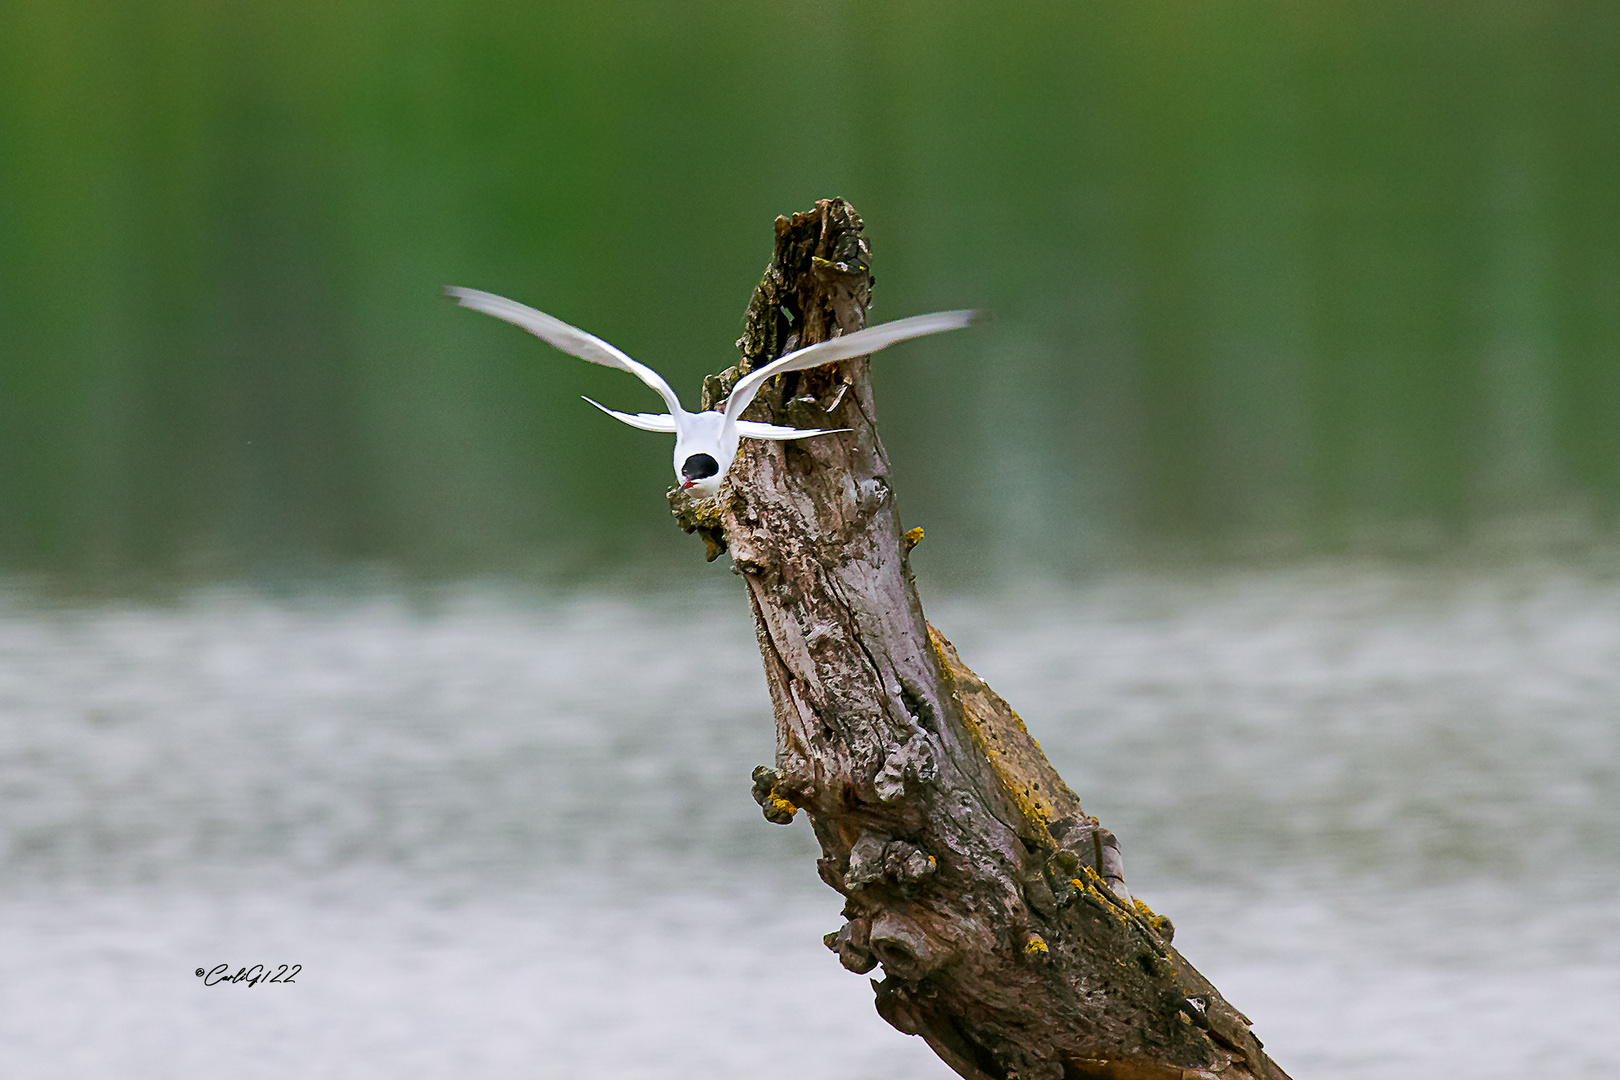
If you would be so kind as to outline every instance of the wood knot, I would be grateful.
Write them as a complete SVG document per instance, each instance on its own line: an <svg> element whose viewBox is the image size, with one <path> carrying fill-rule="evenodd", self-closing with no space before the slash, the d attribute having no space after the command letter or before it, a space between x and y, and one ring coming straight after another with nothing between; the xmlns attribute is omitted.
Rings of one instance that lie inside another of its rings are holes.
<svg viewBox="0 0 1620 1080"><path fill-rule="evenodd" d="M1116 837L1093 818L1079 820L1061 820L1050 824L1050 831L1061 846L1047 857L1043 872L1055 905L1060 908L1065 907L1084 891L1084 881L1093 876L1113 895L1128 905L1134 903L1124 882L1123 860ZM1164 931L1149 919L1149 924L1164 937Z"/></svg>
<svg viewBox="0 0 1620 1080"><path fill-rule="evenodd" d="M847 872L844 876L846 888L851 891L862 889L869 885L882 882L885 876L884 863L884 850L890 838L868 831L862 833L851 848Z"/></svg>
<svg viewBox="0 0 1620 1080"><path fill-rule="evenodd" d="M1083 887L1082 880L1085 871L1093 866L1087 858L1089 843L1078 851L1065 847L1052 853L1039 872L1032 872L1026 876L1024 883L1025 896L1031 907L1050 918L1059 910L1068 906L1074 901Z"/></svg>
<svg viewBox="0 0 1620 1080"><path fill-rule="evenodd" d="M1153 911L1138 898L1134 902L1134 906L1137 912L1162 940L1165 944L1169 944L1173 941L1174 927L1170 919Z"/></svg>
<svg viewBox="0 0 1620 1080"><path fill-rule="evenodd" d="M824 943L828 949L838 954L840 962L845 968L857 974L865 974L876 966L877 960L870 950L869 940L870 926L865 918L858 918L849 920L841 929L823 936Z"/></svg>
<svg viewBox="0 0 1620 1080"><path fill-rule="evenodd" d="M933 875L937 870L937 859L916 845L903 840L892 840L880 833L863 832L851 849L848 870L844 879L847 890L852 891L887 882L899 885L908 885Z"/></svg>
<svg viewBox="0 0 1620 1080"><path fill-rule="evenodd" d="M881 982L873 978L872 983L875 994L875 1006L880 1016L898 1031L908 1035L921 1035L927 1028L925 1017L917 1002L895 980L886 979Z"/></svg>
<svg viewBox="0 0 1620 1080"><path fill-rule="evenodd" d="M777 770L761 765L754 769L752 775L752 797L761 807L766 819L777 824L786 825L791 823L798 808L792 801L781 794L778 787L785 778Z"/></svg>
<svg viewBox="0 0 1620 1080"><path fill-rule="evenodd" d="M673 486L667 493L672 515L683 532L698 534L706 544L706 561L711 562L728 549L720 505L716 497L699 497Z"/></svg>
<svg viewBox="0 0 1620 1080"><path fill-rule="evenodd" d="M893 913L884 913L872 924L869 934L870 949L884 966L886 972L904 979L915 980L938 967L942 959L940 953L920 927L910 920Z"/></svg>
<svg viewBox="0 0 1620 1080"><path fill-rule="evenodd" d="M902 840L895 840L886 846L884 854L885 875L898 884L908 884L933 875L937 869L937 862L934 857L918 847Z"/></svg>

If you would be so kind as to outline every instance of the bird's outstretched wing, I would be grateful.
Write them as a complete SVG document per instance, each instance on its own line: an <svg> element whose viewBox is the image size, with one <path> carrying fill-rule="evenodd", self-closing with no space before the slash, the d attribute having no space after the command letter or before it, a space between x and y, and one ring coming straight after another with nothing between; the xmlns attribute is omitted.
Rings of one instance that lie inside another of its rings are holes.
<svg viewBox="0 0 1620 1080"><path fill-rule="evenodd" d="M629 414L609 409L598 402L582 395L583 399L608 415L630 426L644 430L657 432L674 433L678 430L675 418L668 414L653 414L647 413Z"/></svg>
<svg viewBox="0 0 1620 1080"><path fill-rule="evenodd" d="M784 372L808 369L844 359L869 354L899 341L963 327L971 322L976 313L971 310L958 310L915 316L860 330L797 350L747 374L736 384L724 408L727 422L735 422L767 379Z"/></svg>
<svg viewBox="0 0 1620 1080"><path fill-rule="evenodd" d="M497 295L477 290L451 286L445 292L463 306L503 319L528 331L557 348L581 359L633 373L663 398L673 415L683 413L678 399L667 383L654 371L605 341L536 309ZM675 430L671 427L651 430Z"/></svg>
<svg viewBox="0 0 1620 1080"><path fill-rule="evenodd" d="M735 421L735 426L739 435L743 437L763 440L784 441L848 431L853 429L800 429L757 422Z"/></svg>

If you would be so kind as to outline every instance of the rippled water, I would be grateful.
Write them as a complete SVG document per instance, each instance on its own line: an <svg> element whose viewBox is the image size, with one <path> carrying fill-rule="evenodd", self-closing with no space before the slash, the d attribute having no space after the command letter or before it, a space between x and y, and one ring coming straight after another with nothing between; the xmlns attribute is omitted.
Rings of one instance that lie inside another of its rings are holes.
<svg viewBox="0 0 1620 1080"><path fill-rule="evenodd" d="M170 1076L496 1077L573 1074L618 1078L752 1075L789 1061L801 1075L895 1078L951 1075L924 1047L878 1020L866 981L842 971L819 937L838 923L839 898L816 879L809 829L765 824L748 794L748 770L772 757L770 712L743 598L730 588L686 595L542 597L495 585L416 596L277 599L218 590L165 606L53 607L18 593L0 603L0 1070L13 1077ZM931 602L931 618L1017 707L1087 807L1121 835L1135 891L1177 921L1177 945L1246 1012L1277 1059L1297 1077L1606 1077L1620 1045L1620 585L1595 573L1544 567L1468 573L1341 566L1184 580L1132 579L1030 595ZM204 986L192 971L219 963L302 963L296 986Z"/></svg>

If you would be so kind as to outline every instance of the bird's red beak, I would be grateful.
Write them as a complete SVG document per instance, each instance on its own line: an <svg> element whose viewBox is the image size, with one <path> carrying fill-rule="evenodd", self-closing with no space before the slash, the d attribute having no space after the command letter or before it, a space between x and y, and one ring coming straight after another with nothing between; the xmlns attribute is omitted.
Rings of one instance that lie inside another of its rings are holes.
<svg viewBox="0 0 1620 1080"><path fill-rule="evenodd" d="M688 479L682 485L682 490L688 489L695 484L696 480Z"/></svg>

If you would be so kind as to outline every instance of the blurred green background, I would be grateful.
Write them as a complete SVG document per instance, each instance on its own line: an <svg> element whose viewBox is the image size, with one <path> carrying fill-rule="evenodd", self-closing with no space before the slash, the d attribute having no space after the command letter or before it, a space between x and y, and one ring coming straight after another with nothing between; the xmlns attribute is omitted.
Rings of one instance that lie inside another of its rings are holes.
<svg viewBox="0 0 1620 1080"><path fill-rule="evenodd" d="M1215 560L1350 551L1431 552L1496 541L1538 548L1608 537L1620 499L1620 11L1612 0L1488 0L1465 3L972 3L496 2L0 0L0 570L80 583L294 575L360 566L429 578L509 572L576 579L646 565L707 572L667 516L668 442L600 417L579 394L638 411L655 402L632 378L580 363L440 297L446 283L499 291L592 330L661 370L693 404L701 375L730 365L744 304L769 254L773 218L835 193L866 217L878 282L873 320L968 304L992 311L990 325L882 356L874 368L905 521L928 527L934 571L961 581L1033 571L1061 574L1184 553Z"/></svg>

